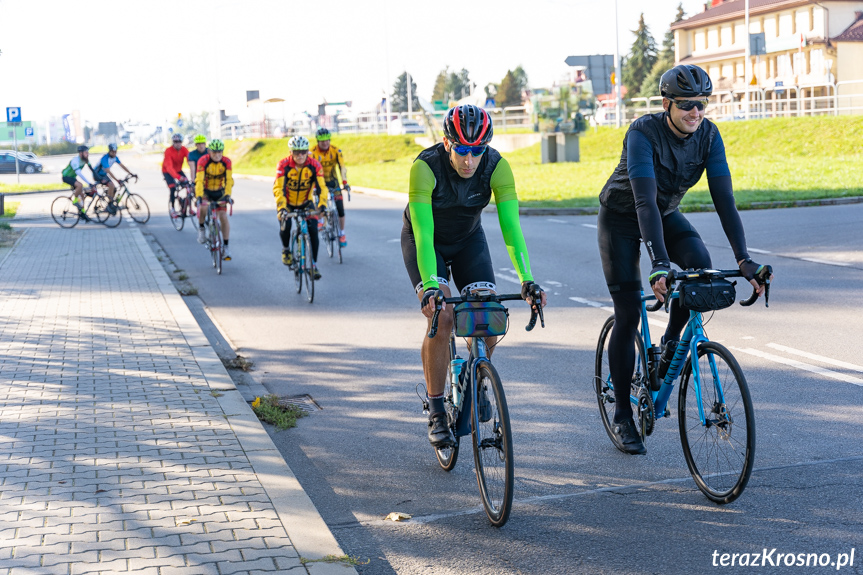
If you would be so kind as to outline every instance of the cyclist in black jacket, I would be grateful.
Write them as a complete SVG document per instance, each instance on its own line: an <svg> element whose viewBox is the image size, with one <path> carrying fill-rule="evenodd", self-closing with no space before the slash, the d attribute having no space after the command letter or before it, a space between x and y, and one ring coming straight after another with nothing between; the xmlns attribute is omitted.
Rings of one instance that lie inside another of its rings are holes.
<svg viewBox="0 0 863 575"><path fill-rule="evenodd" d="M630 381L635 366L634 342L640 321L641 304L640 241L644 243L651 261L650 285L658 300L663 301L667 293L666 279L672 261L683 269L712 267L710 256L699 234L678 209L682 196L707 172L709 191L722 225L743 276L762 294L764 288L754 278L762 266L753 262L747 252L744 231L734 200L730 173L721 136L716 125L704 117L713 82L704 70L695 65L678 65L662 75L660 83L664 112L641 117L633 122L626 133L620 162L601 192L598 222L598 239L604 274L613 301L615 320L609 343L610 372L615 393L614 435L617 448L629 454L644 454L646 450L635 427L630 401ZM672 303L668 327L662 339L663 348L661 365L670 361L689 315L676 298Z"/></svg>

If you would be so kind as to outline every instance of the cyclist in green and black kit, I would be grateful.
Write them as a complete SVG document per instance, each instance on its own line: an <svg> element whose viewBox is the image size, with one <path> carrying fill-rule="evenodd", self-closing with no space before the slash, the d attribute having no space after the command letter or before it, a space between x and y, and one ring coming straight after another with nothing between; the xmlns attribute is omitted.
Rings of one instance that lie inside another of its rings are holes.
<svg viewBox="0 0 863 575"><path fill-rule="evenodd" d="M481 221L481 213L494 194L503 237L512 262L522 284L521 292L526 301L535 283L530 270L529 257L519 221L518 201L512 171L507 161L488 144L493 134L492 121L486 111L473 105L462 105L450 109L444 120L445 141L421 152L411 167L408 207L404 210L401 243L405 265L421 304L421 310L430 322L435 310L434 298L441 290L446 298L451 296L447 275L448 262L455 283L464 294L479 290L496 291L493 267ZM428 438L434 447L444 447L455 443L444 413L444 391L449 354L447 337L423 338L422 359L429 404ZM439 330L446 334L452 329L453 311L444 304L439 317ZM540 305L545 306L546 296L542 292Z"/></svg>
<svg viewBox="0 0 863 575"><path fill-rule="evenodd" d="M190 170L190 181L195 183L196 179L197 164L200 158L208 154L207 139L203 134L197 134L194 138L195 149L191 150L188 155L187 160Z"/></svg>
<svg viewBox="0 0 863 575"><path fill-rule="evenodd" d="M85 145L78 146L78 156L74 157L62 172L62 178L63 182L71 186L74 194L73 202L82 214L84 213L84 201L83 186L77 178L79 177L87 183L91 188L95 188L95 183L91 183L83 174L84 167L88 167L95 178L95 172L89 162L89 148Z"/></svg>

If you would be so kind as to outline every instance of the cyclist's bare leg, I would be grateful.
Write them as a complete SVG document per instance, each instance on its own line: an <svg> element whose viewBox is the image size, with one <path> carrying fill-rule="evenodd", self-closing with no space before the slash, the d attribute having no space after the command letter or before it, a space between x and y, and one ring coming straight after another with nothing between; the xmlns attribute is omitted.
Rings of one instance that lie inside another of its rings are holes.
<svg viewBox="0 0 863 575"><path fill-rule="evenodd" d="M107 191L109 199L113 201L115 194L116 189L115 185L113 181L109 180L107 186Z"/></svg>
<svg viewBox="0 0 863 575"><path fill-rule="evenodd" d="M448 304L439 314L437 335L433 338L428 338L427 334L432 325L429 317L427 327L423 337L422 350L422 362L428 396L443 395L449 361L449 335L452 329L453 319L453 306ZM445 297L450 297L450 289L446 286L441 284L440 288L443 292ZM421 302L423 294L420 293L418 297Z"/></svg>
<svg viewBox="0 0 863 575"><path fill-rule="evenodd" d="M83 190L83 186L80 181L76 181L73 193L80 200L82 208L83 206L84 197Z"/></svg>
<svg viewBox="0 0 863 575"><path fill-rule="evenodd" d="M222 230L222 235L224 240L227 241L229 240L230 232L229 218L228 217L227 210L223 209L219 211L219 216L221 224Z"/></svg>
<svg viewBox="0 0 863 575"><path fill-rule="evenodd" d="M198 215L197 213L198 218L199 226L203 227L206 214L208 207L208 201L206 197L202 197L201 200L202 200L198 210Z"/></svg>

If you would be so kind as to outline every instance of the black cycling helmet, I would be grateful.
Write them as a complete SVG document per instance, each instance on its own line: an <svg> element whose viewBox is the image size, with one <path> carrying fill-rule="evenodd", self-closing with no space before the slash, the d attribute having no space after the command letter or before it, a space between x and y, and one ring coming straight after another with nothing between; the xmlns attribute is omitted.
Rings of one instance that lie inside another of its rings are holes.
<svg viewBox="0 0 863 575"><path fill-rule="evenodd" d="M181 134L175 133L172 137L172 142L181 142L183 141L183 137Z"/></svg>
<svg viewBox="0 0 863 575"><path fill-rule="evenodd" d="M84 145L79 145L77 149L79 153L82 152L87 151L89 150L88 146Z"/></svg>
<svg viewBox="0 0 863 575"><path fill-rule="evenodd" d="M109 143L108 146L108 150L109 152L113 151L117 151L118 148L116 143Z"/></svg>
<svg viewBox="0 0 863 575"><path fill-rule="evenodd" d="M473 105L466 104L451 108L447 113L444 119L443 128L445 137L454 144L459 145L478 146L488 144L493 135L493 128L492 121L488 113L483 109Z"/></svg>
<svg viewBox="0 0 863 575"><path fill-rule="evenodd" d="M331 134L329 130L325 128L319 128L316 133L316 140L321 141L331 140Z"/></svg>
<svg viewBox="0 0 863 575"><path fill-rule="evenodd" d="M698 66L681 64L665 72L660 78L660 94L666 98L693 98L710 96L713 89L712 81L706 72Z"/></svg>

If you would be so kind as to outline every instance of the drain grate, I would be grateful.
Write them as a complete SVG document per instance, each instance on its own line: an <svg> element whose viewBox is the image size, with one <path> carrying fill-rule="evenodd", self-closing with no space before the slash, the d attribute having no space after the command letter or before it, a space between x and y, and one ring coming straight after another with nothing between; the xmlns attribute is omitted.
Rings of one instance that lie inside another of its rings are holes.
<svg viewBox="0 0 863 575"><path fill-rule="evenodd" d="M307 394L302 395L286 396L279 396L278 403L283 406L292 406L308 413L312 413L323 409L321 406L315 402L311 396Z"/></svg>

